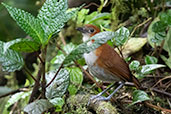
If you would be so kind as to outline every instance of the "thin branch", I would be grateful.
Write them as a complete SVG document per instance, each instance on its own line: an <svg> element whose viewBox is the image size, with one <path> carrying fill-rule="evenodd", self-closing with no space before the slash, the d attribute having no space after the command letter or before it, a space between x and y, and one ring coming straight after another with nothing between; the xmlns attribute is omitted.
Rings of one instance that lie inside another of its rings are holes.
<svg viewBox="0 0 171 114"><path fill-rule="evenodd" d="M93 5L97 7L101 7L99 5L93 2L92 2L87 5L83 7L85 9Z"/></svg>
<svg viewBox="0 0 171 114"><path fill-rule="evenodd" d="M64 37L62 33L62 30L59 34L59 38L60 37L62 42L65 47L66 43L66 42Z"/></svg>
<svg viewBox="0 0 171 114"><path fill-rule="evenodd" d="M133 30L130 35L130 37L132 37L137 28L141 27L142 26L148 22L153 18L151 17L147 19L147 20L140 24L136 26Z"/></svg>
<svg viewBox="0 0 171 114"><path fill-rule="evenodd" d="M46 85L46 88L53 82L56 77L63 66L63 63L62 63L55 74L51 81Z"/></svg>
<svg viewBox="0 0 171 114"><path fill-rule="evenodd" d="M46 83L45 70L46 59L47 45L46 47L42 49L41 53L41 57L44 62L42 64L42 70L41 68L42 74L42 84L41 82L42 90L42 97L43 99L47 97L45 96L46 90Z"/></svg>
<svg viewBox="0 0 171 114"><path fill-rule="evenodd" d="M31 95L29 101L30 104L35 98L34 98L38 91L40 86L41 73L41 69L40 67L38 74L37 75L37 79L35 80L37 80L35 84L34 85ZM41 62L40 66L41 68L41 64L42 64Z"/></svg>
<svg viewBox="0 0 171 114"><path fill-rule="evenodd" d="M26 92L29 87L30 86L25 86L27 87L16 89L18 90L14 90L10 92L0 96L0 98L6 97L7 96L12 95L18 92Z"/></svg>
<svg viewBox="0 0 171 114"><path fill-rule="evenodd" d="M152 86L153 89L156 85L159 85L157 84L164 80L170 78L171 78L171 76L166 76L168 77L165 77L159 80L157 83Z"/></svg>
<svg viewBox="0 0 171 114"><path fill-rule="evenodd" d="M25 72L29 74L29 77L30 75L32 79L36 82L37 82L36 78L33 76L26 66L24 68Z"/></svg>

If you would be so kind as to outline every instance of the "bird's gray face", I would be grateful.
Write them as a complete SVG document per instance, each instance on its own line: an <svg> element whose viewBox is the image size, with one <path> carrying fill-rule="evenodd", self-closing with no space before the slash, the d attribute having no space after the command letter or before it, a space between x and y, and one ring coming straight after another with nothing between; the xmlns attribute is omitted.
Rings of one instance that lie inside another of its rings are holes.
<svg viewBox="0 0 171 114"><path fill-rule="evenodd" d="M95 29L91 27L78 27L77 30L79 31L84 35L86 35L91 36L95 31Z"/></svg>

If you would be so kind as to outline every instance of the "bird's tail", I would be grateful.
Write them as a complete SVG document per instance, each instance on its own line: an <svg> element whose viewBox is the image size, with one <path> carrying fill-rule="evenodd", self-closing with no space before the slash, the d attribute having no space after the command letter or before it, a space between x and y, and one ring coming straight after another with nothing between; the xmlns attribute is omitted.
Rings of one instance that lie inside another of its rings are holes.
<svg viewBox="0 0 171 114"><path fill-rule="evenodd" d="M137 89L141 89L141 85L138 79L134 76L132 76L132 80L135 85Z"/></svg>

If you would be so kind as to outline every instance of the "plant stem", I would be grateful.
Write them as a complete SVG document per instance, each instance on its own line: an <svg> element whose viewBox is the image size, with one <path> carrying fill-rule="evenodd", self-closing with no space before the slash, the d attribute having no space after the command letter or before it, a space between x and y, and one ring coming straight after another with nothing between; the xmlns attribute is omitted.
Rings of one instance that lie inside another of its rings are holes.
<svg viewBox="0 0 171 114"><path fill-rule="evenodd" d="M63 62L58 69L56 73L52 79L46 86L47 87L53 82L56 77L63 66Z"/></svg>
<svg viewBox="0 0 171 114"><path fill-rule="evenodd" d="M43 49L42 49L41 53L42 51L41 56L41 57L43 61L42 66L42 84L41 82L42 88L42 98L46 98L45 95L46 89L46 85L45 72L46 56L47 46Z"/></svg>
<svg viewBox="0 0 171 114"><path fill-rule="evenodd" d="M41 68L40 68L38 73L37 76L37 80L36 78L37 81L35 83L30 97L29 102L30 103L34 100L36 95L38 91L40 86L41 72ZM41 62L40 65L41 67Z"/></svg>

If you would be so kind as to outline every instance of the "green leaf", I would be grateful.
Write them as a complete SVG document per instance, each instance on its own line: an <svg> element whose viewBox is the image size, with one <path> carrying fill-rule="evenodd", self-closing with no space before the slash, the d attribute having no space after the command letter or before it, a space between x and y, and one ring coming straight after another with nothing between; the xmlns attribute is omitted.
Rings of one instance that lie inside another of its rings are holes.
<svg viewBox="0 0 171 114"><path fill-rule="evenodd" d="M23 10L12 7L4 3L2 3L7 9L12 18L13 18L22 29L36 41L38 42L36 43L44 42L42 41L44 37L44 35L43 37L44 32L42 28L41 27L40 20L35 18L34 16L27 12L26 12Z"/></svg>
<svg viewBox="0 0 171 114"><path fill-rule="evenodd" d="M69 72L65 69L61 69L60 71L53 82L47 87L46 92L46 96L48 99L52 99L56 97L62 97L66 91L69 85ZM56 72L57 71L51 71L47 73L46 74L46 80L48 84L50 81L51 81L54 76Z"/></svg>
<svg viewBox="0 0 171 114"><path fill-rule="evenodd" d="M50 101L55 107L55 111L58 112L62 111L62 108L65 103L64 99L63 99L59 97L55 98L50 100Z"/></svg>
<svg viewBox="0 0 171 114"><path fill-rule="evenodd" d="M83 80L83 74L81 70L82 69L80 69L77 67L71 67L73 68L68 68L68 69L70 73L70 84L68 90L70 94L71 95L72 95L76 94L82 84Z"/></svg>
<svg viewBox="0 0 171 114"><path fill-rule="evenodd" d="M171 44L170 46L171 42L171 28L170 28L167 34L166 41L165 39L165 44L167 48L167 52L169 53L169 57L171 57Z"/></svg>
<svg viewBox="0 0 171 114"><path fill-rule="evenodd" d="M17 70L19 70L23 67L24 63L22 56L17 52L13 50L9 49L5 50L4 49L5 42L4 44L1 40L0 42L0 62L2 66L3 71L13 72Z"/></svg>
<svg viewBox="0 0 171 114"><path fill-rule="evenodd" d="M136 60L132 61L129 65L130 70L137 70L140 64L140 62Z"/></svg>
<svg viewBox="0 0 171 114"><path fill-rule="evenodd" d="M138 103L145 101L150 100L150 99L147 93L141 90L135 90L133 93L133 103L130 104L133 105L135 104Z"/></svg>
<svg viewBox="0 0 171 114"><path fill-rule="evenodd" d="M171 56L168 58L167 59L164 55L160 55L160 56L167 66L171 69Z"/></svg>
<svg viewBox="0 0 171 114"><path fill-rule="evenodd" d="M6 105L4 106L7 108L8 108L16 102L20 100L21 99L25 99L25 98L30 96L31 92L31 91L27 92L20 92L13 95L11 97L8 101Z"/></svg>
<svg viewBox="0 0 171 114"><path fill-rule="evenodd" d="M77 14L77 25L79 25L83 24L83 22L85 18L89 11L89 9L81 9Z"/></svg>
<svg viewBox="0 0 171 114"><path fill-rule="evenodd" d="M141 71L142 74L147 74L151 71L159 68L165 67L165 65L157 64L151 64L147 65L143 65Z"/></svg>
<svg viewBox="0 0 171 114"><path fill-rule="evenodd" d="M120 46L124 44L128 39L129 35L130 34L128 29L124 27L122 27L116 31L117 35L114 40L114 42L116 46Z"/></svg>
<svg viewBox="0 0 171 114"><path fill-rule="evenodd" d="M111 15L110 13L100 13L98 14L88 22L91 23L92 23L98 20L104 19L108 19L112 16Z"/></svg>
<svg viewBox="0 0 171 114"><path fill-rule="evenodd" d="M61 50L61 53L57 54L51 61L52 64L62 64L62 63L65 58L65 56L63 52ZM65 51L66 54L68 54L73 50L75 49L76 45L75 45L71 43L68 44L61 48Z"/></svg>
<svg viewBox="0 0 171 114"><path fill-rule="evenodd" d="M4 47L5 49L3 50L6 50L10 48L11 49L16 50L14 51L25 52L33 52L39 50L40 45L36 42L30 39L26 39L20 38L21 39L16 39L8 42L4 44L6 45Z"/></svg>
<svg viewBox="0 0 171 114"><path fill-rule="evenodd" d="M115 32L105 31L106 32L101 32L93 36L90 40L79 45L65 58L64 63L65 64L69 63L74 60L78 60L79 59L83 57L81 56L85 53L88 53L93 50L97 48L108 41L109 40L113 38L115 35L116 37ZM93 40L91 39L96 40L90 45L88 45L88 42L91 40Z"/></svg>
<svg viewBox="0 0 171 114"><path fill-rule="evenodd" d="M4 86L0 86L0 95L3 95L12 91L12 89Z"/></svg>
<svg viewBox="0 0 171 114"><path fill-rule="evenodd" d="M68 12L66 10L68 9L67 0L58 0L60 1L54 0L46 0L44 4L40 10L40 11L37 17L38 17L40 21L41 20L42 23L41 24L42 27L45 32L45 36L46 36L43 41L43 44L47 44L49 39L53 33L54 34L55 32L59 32L61 28L63 28L65 22L66 22L76 13L78 9Z"/></svg>
<svg viewBox="0 0 171 114"><path fill-rule="evenodd" d="M157 64L158 60L157 58L153 56L148 56L148 54L145 58L145 63L148 64Z"/></svg>
<svg viewBox="0 0 171 114"><path fill-rule="evenodd" d="M41 114L45 111L52 107L53 107L53 103L52 105L48 100L44 99L39 99L41 100L37 100L29 104L24 108L24 112L27 112L29 114Z"/></svg>

